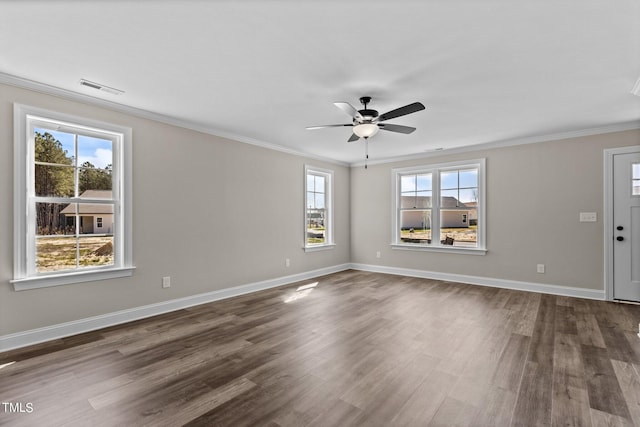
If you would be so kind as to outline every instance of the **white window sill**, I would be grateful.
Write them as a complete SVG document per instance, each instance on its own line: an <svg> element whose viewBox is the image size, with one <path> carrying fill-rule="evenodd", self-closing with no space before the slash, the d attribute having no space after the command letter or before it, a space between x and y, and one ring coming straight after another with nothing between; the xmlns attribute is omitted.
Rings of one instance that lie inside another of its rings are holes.
<svg viewBox="0 0 640 427"><path fill-rule="evenodd" d="M78 272L57 274L53 275L43 275L20 279L15 279L10 281L13 285L15 291L29 290L64 285L85 282L102 280L132 276L136 267L125 267L123 268L113 268L102 270L94 270Z"/></svg>
<svg viewBox="0 0 640 427"><path fill-rule="evenodd" d="M322 244L320 245L306 246L302 249L306 252L313 252L317 251L330 250L335 248L336 244Z"/></svg>
<svg viewBox="0 0 640 427"><path fill-rule="evenodd" d="M417 251L449 253L473 255L486 255L487 250L483 248L472 248L464 247L428 245L410 244L391 244L392 249L396 250Z"/></svg>

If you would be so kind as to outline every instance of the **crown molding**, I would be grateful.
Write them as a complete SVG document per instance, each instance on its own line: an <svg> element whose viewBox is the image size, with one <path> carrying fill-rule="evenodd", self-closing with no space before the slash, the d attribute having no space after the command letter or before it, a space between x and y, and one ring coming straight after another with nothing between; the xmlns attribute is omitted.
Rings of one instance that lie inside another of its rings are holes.
<svg viewBox="0 0 640 427"><path fill-rule="evenodd" d="M385 164L417 159L434 157L452 154L476 152L483 150L546 142L603 134L640 129L640 120L624 122L597 127L576 130L558 133L517 138L491 142L457 147L446 149L436 150L429 152L372 160L367 161L367 165ZM359 161L350 164L351 167L360 167L365 165L364 161Z"/></svg>
<svg viewBox="0 0 640 427"><path fill-rule="evenodd" d="M73 101L100 107L113 111L170 125L211 135L276 151L296 156L313 159L342 166L349 167L349 163L292 149L276 144L225 131L193 122L133 107L61 88L20 77L0 72L0 83L25 89Z"/></svg>

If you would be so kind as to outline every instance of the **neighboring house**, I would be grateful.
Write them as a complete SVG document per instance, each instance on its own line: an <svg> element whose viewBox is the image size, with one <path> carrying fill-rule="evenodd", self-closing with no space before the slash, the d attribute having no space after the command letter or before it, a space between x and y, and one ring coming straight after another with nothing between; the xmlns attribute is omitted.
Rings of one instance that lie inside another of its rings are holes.
<svg viewBox="0 0 640 427"><path fill-rule="evenodd" d="M441 205L441 228L468 228L470 224L471 212L478 212L475 207L472 209L466 209L467 205L459 201L454 197L443 197ZM401 229L431 229L431 214L429 210L417 210L415 211L403 211ZM431 197L427 196L402 196L402 208L413 207L419 208L431 206ZM444 210L448 208L452 210Z"/></svg>
<svg viewBox="0 0 640 427"><path fill-rule="evenodd" d="M80 203L78 206L78 211L80 230L80 234L111 234L113 231L113 205L109 204L102 204ZM112 199L112 192L109 190L87 190L80 195L80 198L93 199ZM76 213L74 204L70 204L61 211L61 214L65 216L65 223L69 226L73 226Z"/></svg>

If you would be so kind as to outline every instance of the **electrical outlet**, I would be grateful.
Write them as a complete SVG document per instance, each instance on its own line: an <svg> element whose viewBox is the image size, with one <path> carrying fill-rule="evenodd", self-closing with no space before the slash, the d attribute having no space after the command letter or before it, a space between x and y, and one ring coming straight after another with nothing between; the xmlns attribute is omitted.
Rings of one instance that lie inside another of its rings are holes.
<svg viewBox="0 0 640 427"><path fill-rule="evenodd" d="M170 276L166 276L162 278L162 287L165 288L169 288L171 285L171 280Z"/></svg>
<svg viewBox="0 0 640 427"><path fill-rule="evenodd" d="M382 252L378 251L376 253L376 258L381 258L381 253Z"/></svg>
<svg viewBox="0 0 640 427"><path fill-rule="evenodd" d="M537 264L537 273L545 273L545 265L543 264Z"/></svg>
<svg viewBox="0 0 640 427"><path fill-rule="evenodd" d="M291 259L287 258L285 260L285 267L290 267L290 260Z"/></svg>

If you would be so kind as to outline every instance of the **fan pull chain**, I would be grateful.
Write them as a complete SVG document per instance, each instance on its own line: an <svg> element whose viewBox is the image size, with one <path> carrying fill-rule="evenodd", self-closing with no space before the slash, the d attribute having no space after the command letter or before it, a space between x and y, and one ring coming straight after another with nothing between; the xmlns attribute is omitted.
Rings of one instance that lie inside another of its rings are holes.
<svg viewBox="0 0 640 427"><path fill-rule="evenodd" d="M368 138L365 138L365 169L367 169L367 164L369 156L368 153Z"/></svg>

